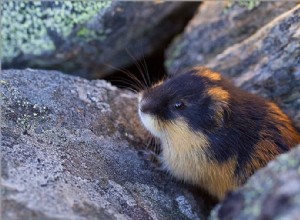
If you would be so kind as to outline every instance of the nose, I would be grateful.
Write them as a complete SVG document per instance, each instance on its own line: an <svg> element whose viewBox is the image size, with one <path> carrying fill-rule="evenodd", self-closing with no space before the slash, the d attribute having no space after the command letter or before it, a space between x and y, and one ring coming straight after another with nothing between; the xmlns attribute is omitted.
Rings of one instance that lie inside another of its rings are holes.
<svg viewBox="0 0 300 220"><path fill-rule="evenodd" d="M150 114L152 110L152 106L150 102L145 100L142 100L140 104L140 111L146 114Z"/></svg>

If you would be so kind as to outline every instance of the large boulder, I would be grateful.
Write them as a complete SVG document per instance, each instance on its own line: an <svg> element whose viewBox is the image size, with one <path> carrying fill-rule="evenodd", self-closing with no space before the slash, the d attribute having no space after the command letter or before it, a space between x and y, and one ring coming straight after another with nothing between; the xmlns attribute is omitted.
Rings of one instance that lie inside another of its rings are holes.
<svg viewBox="0 0 300 220"><path fill-rule="evenodd" d="M271 2L262 2L251 10L249 10L245 7L241 6L238 2L230 6L228 1L218 2L220 1L207 1L200 5L197 13L189 23L185 29L184 33L175 40L168 49L165 64L169 74L172 75L180 72L196 65L205 65L212 59L227 48L233 45L241 42L258 31L262 27L271 21L279 15L295 6L296 2L277 1Z"/></svg>
<svg viewBox="0 0 300 220"><path fill-rule="evenodd" d="M238 190L232 193L220 204L213 210L210 218L211 220L222 219L230 220L239 219L299 219L300 213L300 174L299 170L300 164L300 145L288 153L279 156L276 160L271 162L265 167L252 176L246 184Z"/></svg>
<svg viewBox="0 0 300 220"><path fill-rule="evenodd" d="M1 125L2 138L1 143L1 200L1 215L3 219L152 219L199 219L203 217L205 205L202 200L196 197L184 186L165 174L154 170L138 156L136 149L141 149L145 136L136 113L137 96L132 93L120 90L103 81L98 80L90 81L77 77L68 76L58 72L26 69L28 70L8 70L2 72L1 85L2 112Z"/></svg>
<svg viewBox="0 0 300 220"><path fill-rule="evenodd" d="M276 102L295 122L297 127L300 128L300 43L300 4L289 11L279 16L271 22L266 25L253 35L242 42L227 49L206 65L216 70L221 72L225 75L231 77L236 85L241 87L250 92L263 96Z"/></svg>
<svg viewBox="0 0 300 220"><path fill-rule="evenodd" d="M182 30L187 21L193 14L200 2L133 2L111 1L85 2L71 1L51 2L47 1L37 2L5 1L3 5L2 28L1 26L3 45L3 68L20 68L29 67L45 69L53 69L90 78L102 77L117 69L136 62L135 59L139 60L160 49L176 34Z"/></svg>

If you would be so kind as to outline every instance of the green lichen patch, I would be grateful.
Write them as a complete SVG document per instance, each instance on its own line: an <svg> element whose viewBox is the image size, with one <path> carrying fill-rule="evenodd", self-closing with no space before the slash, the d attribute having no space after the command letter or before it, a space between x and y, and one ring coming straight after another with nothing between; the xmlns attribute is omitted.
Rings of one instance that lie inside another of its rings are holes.
<svg viewBox="0 0 300 220"><path fill-rule="evenodd" d="M3 110L3 114L5 118L12 122L18 127L25 133L32 128L38 126L38 124L45 121L49 115L50 111L47 107L36 104L31 103L28 99L22 97L19 91L15 88L10 87L10 83L5 83L3 87L8 90L8 92L9 96L4 96L6 95L1 94L1 98L3 102L4 106Z"/></svg>
<svg viewBox="0 0 300 220"><path fill-rule="evenodd" d="M238 3L240 6L245 7L249 10L251 10L258 6L260 4L260 0L239 0Z"/></svg>
<svg viewBox="0 0 300 220"><path fill-rule="evenodd" d="M86 23L100 11L110 6L111 1L62 1L40 2L38 1L28 2L5 1L2 6L2 56L4 62L9 61L13 58L21 54L25 54L40 55L44 52L54 50L58 41L61 41L70 35L74 29L81 25ZM79 31L79 35L94 35L86 29L86 31L83 30Z"/></svg>
<svg viewBox="0 0 300 220"><path fill-rule="evenodd" d="M226 7L224 11L226 13L228 13L233 6L235 5L239 5L241 7L247 8L248 11L249 9L249 11L254 9L254 8L258 7L261 1L259 0L240 0L238 1L228 0Z"/></svg>

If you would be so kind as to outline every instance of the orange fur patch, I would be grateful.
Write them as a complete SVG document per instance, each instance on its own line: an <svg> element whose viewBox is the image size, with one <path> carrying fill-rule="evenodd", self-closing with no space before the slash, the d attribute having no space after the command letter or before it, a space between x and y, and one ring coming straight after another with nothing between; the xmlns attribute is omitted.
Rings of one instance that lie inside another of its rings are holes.
<svg viewBox="0 0 300 220"><path fill-rule="evenodd" d="M217 81L221 80L221 74L213 71L210 69L206 67L199 66L194 68L192 69L199 71L195 74L202 77L205 77L213 81Z"/></svg>
<svg viewBox="0 0 300 220"><path fill-rule="evenodd" d="M158 87L160 85L165 81L162 80L156 83L152 86L150 87L153 88Z"/></svg>
<svg viewBox="0 0 300 220"><path fill-rule="evenodd" d="M269 140L261 139L255 146L255 151L253 154L250 162L248 162L245 168L245 174L244 179L246 179L253 174L253 172L265 166L270 161L274 159L279 153L278 149L275 143L271 140ZM266 131L262 131L261 134L261 135ZM243 180L243 178L240 179Z"/></svg>
<svg viewBox="0 0 300 220"><path fill-rule="evenodd" d="M269 108L268 117L269 115L270 120L278 121L277 127L280 131L281 135L286 139L286 143L288 144L290 148L296 146L299 142L300 144L300 135L293 126L291 121L287 115L285 115L277 105L271 102L268 102Z"/></svg>
<svg viewBox="0 0 300 220"><path fill-rule="evenodd" d="M215 118L220 127L222 124L224 113L225 111L229 113L230 113L228 107L228 103L230 96L230 94L226 91L224 90L220 87L212 87L207 90L208 95L214 100L217 102L212 105L212 109L213 107L215 111Z"/></svg>
<svg viewBox="0 0 300 220"><path fill-rule="evenodd" d="M271 134L268 134L268 130L263 129L260 133L260 141L256 144L254 153L253 153L251 161L246 165L246 172L245 177L252 175L254 171L260 168L265 166L268 162L274 159L277 155L281 153L279 147L275 144L273 140L268 139L264 138L267 137ZM271 102L268 102L269 109L267 119L268 120L276 122L276 126L280 132L278 135L282 136L286 142L286 143L290 148L294 147L298 143L300 143L300 136L299 134L292 125L291 121L287 115L285 115L277 105Z"/></svg>
<svg viewBox="0 0 300 220"><path fill-rule="evenodd" d="M230 94L225 90L220 87L212 87L207 90L208 95L210 95L211 96L213 100L217 101L228 102L229 98L230 98Z"/></svg>

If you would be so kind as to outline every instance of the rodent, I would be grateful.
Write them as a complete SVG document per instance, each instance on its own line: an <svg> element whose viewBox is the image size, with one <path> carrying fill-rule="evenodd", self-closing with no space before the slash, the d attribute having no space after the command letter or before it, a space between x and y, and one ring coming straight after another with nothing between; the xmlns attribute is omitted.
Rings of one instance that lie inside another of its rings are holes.
<svg viewBox="0 0 300 220"><path fill-rule="evenodd" d="M287 115L283 113L277 105L258 96L249 93L235 86L220 74L206 67L196 67L184 73L156 84L140 93L139 100L139 116L146 129L161 141L161 151L160 157L162 168L179 179L200 187L219 200L223 200L227 193L242 185L256 170L264 166L278 155L287 151L300 142L300 135Z"/></svg>

